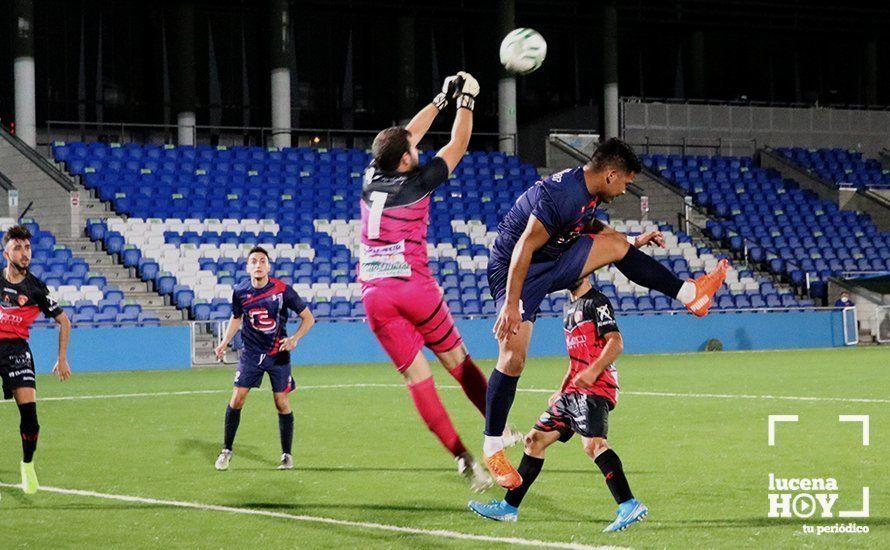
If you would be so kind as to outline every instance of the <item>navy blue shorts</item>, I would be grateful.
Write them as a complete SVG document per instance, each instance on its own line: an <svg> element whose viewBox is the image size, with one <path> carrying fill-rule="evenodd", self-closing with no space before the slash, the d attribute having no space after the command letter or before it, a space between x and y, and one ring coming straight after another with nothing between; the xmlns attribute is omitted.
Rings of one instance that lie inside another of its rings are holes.
<svg viewBox="0 0 890 550"><path fill-rule="evenodd" d="M568 250L555 260L530 264L520 297L523 321L535 321L537 315L540 311L540 305L547 294L568 288L579 279L593 243L593 235L582 235ZM509 259L493 258L488 267L487 273L490 290L499 312L505 301L506 288L509 265Z"/></svg>
<svg viewBox="0 0 890 550"><path fill-rule="evenodd" d="M268 373L274 393L291 392L295 386L292 376L289 352L280 352L274 355L258 354L242 351L237 368L234 380L234 387L251 388L256 388L260 387L264 373Z"/></svg>

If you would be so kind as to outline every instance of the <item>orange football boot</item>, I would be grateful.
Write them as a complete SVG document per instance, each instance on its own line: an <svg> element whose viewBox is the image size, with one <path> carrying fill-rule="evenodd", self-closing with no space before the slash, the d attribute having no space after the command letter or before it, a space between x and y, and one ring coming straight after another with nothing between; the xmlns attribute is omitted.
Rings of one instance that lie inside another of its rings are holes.
<svg viewBox="0 0 890 550"><path fill-rule="evenodd" d="M711 272L699 277L693 281L696 289L696 295L694 300L686 304L687 309L696 316L703 317L708 314L709 309L714 303L713 297L720 288L724 282L729 264L726 259L721 259L718 263L717 267Z"/></svg>
<svg viewBox="0 0 890 550"><path fill-rule="evenodd" d="M503 449L498 451L494 455L484 457L486 465L492 476L499 485L509 490L517 488L522 484L522 477L512 465L506 455Z"/></svg>

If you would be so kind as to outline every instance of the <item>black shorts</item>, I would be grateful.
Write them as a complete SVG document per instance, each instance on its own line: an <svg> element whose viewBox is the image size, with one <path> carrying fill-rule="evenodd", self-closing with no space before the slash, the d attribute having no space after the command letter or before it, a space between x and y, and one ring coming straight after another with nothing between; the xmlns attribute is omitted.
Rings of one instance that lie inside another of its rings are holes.
<svg viewBox="0 0 890 550"><path fill-rule="evenodd" d="M27 341L20 339L0 339L0 378L2 382L3 395L4 399L12 398L14 389L25 387L36 388L34 361Z"/></svg>
<svg viewBox="0 0 890 550"><path fill-rule="evenodd" d="M562 394L536 422L534 429L544 432L558 431L561 435L559 441L566 442L576 433L589 438L596 437L606 439L608 430L608 412L615 406L607 399L600 396L573 392Z"/></svg>

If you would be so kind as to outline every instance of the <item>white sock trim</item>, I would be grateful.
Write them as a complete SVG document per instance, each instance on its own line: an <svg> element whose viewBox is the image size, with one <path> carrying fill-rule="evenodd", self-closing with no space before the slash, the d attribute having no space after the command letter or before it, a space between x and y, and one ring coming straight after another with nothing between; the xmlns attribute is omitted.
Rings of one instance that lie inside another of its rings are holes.
<svg viewBox="0 0 890 550"><path fill-rule="evenodd" d="M485 456L491 456L499 451L504 449L503 440L501 436L489 436L484 436L483 448L483 452Z"/></svg>
<svg viewBox="0 0 890 550"><path fill-rule="evenodd" d="M695 299L696 295L696 289L694 284L689 281L683 283L676 297L677 300L681 301L684 305L688 305L690 303Z"/></svg>

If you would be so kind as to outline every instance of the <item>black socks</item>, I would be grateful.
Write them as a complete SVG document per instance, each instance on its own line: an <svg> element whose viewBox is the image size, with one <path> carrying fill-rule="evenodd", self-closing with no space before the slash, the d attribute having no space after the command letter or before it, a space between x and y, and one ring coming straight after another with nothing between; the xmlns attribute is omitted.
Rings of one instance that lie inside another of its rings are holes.
<svg viewBox="0 0 890 550"><path fill-rule="evenodd" d="M507 375L495 369L490 376L486 394L486 404L485 435L498 437L502 435L506 426L508 415L513 402L519 377Z"/></svg>
<svg viewBox="0 0 890 550"><path fill-rule="evenodd" d="M292 412L285 414L279 414L279 428L282 452L288 454L292 454L293 429L294 425L294 417Z"/></svg>
<svg viewBox="0 0 890 550"><path fill-rule="evenodd" d="M32 462L34 453L36 449L39 433L39 427L36 410L36 403L25 403L18 405L20 413L20 432L22 440L23 456L23 462L28 463Z"/></svg>
<svg viewBox="0 0 890 550"><path fill-rule="evenodd" d="M227 406L225 417L224 449L231 450L240 421L241 409L234 409L230 406Z"/></svg>
<svg viewBox="0 0 890 550"><path fill-rule="evenodd" d="M543 466L544 462L544 458L537 458L524 454L518 469L523 481L519 487L508 491L504 499L508 504L514 507L519 507L527 492L539 474Z"/></svg>
<svg viewBox="0 0 890 550"><path fill-rule="evenodd" d="M617 454L612 449L608 449L595 458L595 462L602 472L605 477L606 483L616 502L620 504L634 498L623 470L622 464Z"/></svg>
<svg viewBox="0 0 890 550"><path fill-rule="evenodd" d="M676 298L684 282L678 278L669 270L651 257L639 251L636 247L631 245L626 255L620 260L612 264L631 281L641 286L658 291L671 298Z"/></svg>

